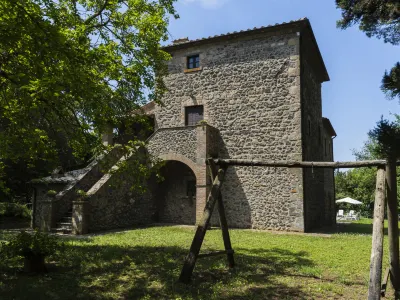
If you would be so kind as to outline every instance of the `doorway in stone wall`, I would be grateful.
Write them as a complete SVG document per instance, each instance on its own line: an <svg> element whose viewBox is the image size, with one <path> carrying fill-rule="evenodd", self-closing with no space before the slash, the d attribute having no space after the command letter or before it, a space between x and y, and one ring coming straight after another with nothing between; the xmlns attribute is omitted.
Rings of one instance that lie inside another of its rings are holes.
<svg viewBox="0 0 400 300"><path fill-rule="evenodd" d="M157 221L163 223L194 225L196 221L196 177L192 170L184 163L177 161L167 161L160 171L161 175L165 179L157 185L156 203L157 211Z"/></svg>

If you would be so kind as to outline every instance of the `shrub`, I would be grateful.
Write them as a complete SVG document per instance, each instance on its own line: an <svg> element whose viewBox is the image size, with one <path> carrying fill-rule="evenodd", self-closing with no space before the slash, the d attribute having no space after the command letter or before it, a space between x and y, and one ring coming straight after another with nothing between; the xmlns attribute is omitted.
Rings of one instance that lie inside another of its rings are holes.
<svg viewBox="0 0 400 300"><path fill-rule="evenodd" d="M53 196L57 195L57 191L53 190L48 190L47 193L48 196Z"/></svg>
<svg viewBox="0 0 400 300"><path fill-rule="evenodd" d="M28 233L22 230L19 234L11 238L9 242L2 242L0 248L0 255L9 260L16 257L24 257L24 269L29 272L47 272L45 264L45 257L56 254L56 252L62 249L63 245L56 236L51 235L37 231L33 234Z"/></svg>
<svg viewBox="0 0 400 300"><path fill-rule="evenodd" d="M86 196L88 196L86 192L80 189L76 191L77 196L78 196L84 199L88 197Z"/></svg>
<svg viewBox="0 0 400 300"><path fill-rule="evenodd" d="M0 203L0 216L11 217L25 218L28 219L31 217L31 210L24 204L15 203L3 202L5 203Z"/></svg>

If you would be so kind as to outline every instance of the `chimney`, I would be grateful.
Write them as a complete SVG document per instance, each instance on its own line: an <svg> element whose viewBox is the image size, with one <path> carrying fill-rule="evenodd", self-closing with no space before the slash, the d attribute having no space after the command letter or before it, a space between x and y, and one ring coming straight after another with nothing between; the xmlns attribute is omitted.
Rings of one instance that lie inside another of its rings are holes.
<svg viewBox="0 0 400 300"><path fill-rule="evenodd" d="M175 45L187 42L189 41L188 37L183 37L185 38L180 38L172 41L173 44Z"/></svg>

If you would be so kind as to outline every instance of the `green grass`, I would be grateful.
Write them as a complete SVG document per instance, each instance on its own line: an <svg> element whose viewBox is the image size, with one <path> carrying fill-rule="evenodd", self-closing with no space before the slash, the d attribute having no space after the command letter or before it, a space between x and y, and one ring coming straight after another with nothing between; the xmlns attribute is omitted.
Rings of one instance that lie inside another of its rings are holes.
<svg viewBox="0 0 400 300"><path fill-rule="evenodd" d="M258 299L365 299L367 295L371 241L371 235L358 233L369 232L371 221L363 220L356 223L344 226L346 233L323 235L284 234L246 230L231 230L231 239L235 254L236 267L232 270L226 267L226 260L225 256L204 258L198 260L191 285L185 285L177 282L183 262L194 234L194 229L186 227L153 227L91 237L68 239L66 248L62 257L49 259L49 273L44 276L23 274L20 270L21 261L8 262L6 266L0 264L0 299L7 299ZM220 230L208 230L202 251L219 250L224 248ZM3 231L3 239L9 238ZM387 262L387 250L383 261Z"/></svg>

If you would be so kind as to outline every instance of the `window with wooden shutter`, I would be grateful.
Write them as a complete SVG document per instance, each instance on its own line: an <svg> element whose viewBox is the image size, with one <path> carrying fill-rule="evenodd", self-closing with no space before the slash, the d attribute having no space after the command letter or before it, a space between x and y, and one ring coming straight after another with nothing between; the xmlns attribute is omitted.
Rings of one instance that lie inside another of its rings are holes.
<svg viewBox="0 0 400 300"><path fill-rule="evenodd" d="M199 122L203 120L203 106L201 105L197 106L193 106L185 107L185 124L189 126L197 125L198 123Z"/></svg>

